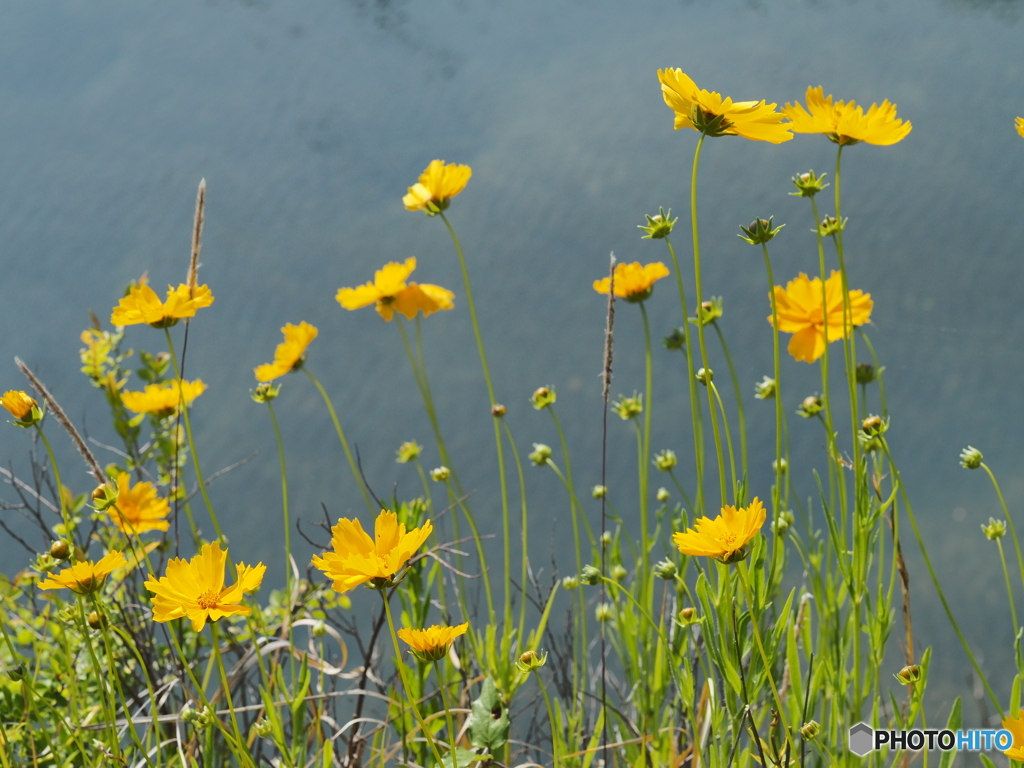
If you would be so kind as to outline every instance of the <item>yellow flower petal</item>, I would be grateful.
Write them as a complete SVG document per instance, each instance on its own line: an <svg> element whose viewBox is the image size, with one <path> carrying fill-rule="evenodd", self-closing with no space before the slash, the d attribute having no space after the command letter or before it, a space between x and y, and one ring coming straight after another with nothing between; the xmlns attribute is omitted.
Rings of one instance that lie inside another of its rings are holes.
<svg viewBox="0 0 1024 768"><path fill-rule="evenodd" d="M615 295L631 302L642 301L649 297L653 289L653 284L658 280L669 275L669 271L663 263L659 262L642 265L638 262L629 263L621 262L616 265L614 272L614 291ZM594 281L593 287L596 292L607 295L611 286L611 277L607 277Z"/></svg>
<svg viewBox="0 0 1024 768"><path fill-rule="evenodd" d="M147 385L144 392L126 391L121 394L122 401L126 408L137 413L158 413L162 411L169 411L178 407L183 398L186 406L190 406L195 399L205 391L206 385L200 379L192 382L182 381L173 381Z"/></svg>
<svg viewBox="0 0 1024 768"><path fill-rule="evenodd" d="M469 166L453 164L447 164L442 160L434 159L419 177L418 183L409 188L407 193L403 198L403 204L407 210L426 210L432 213L447 207L448 201L459 194L464 189L473 172Z"/></svg>
<svg viewBox="0 0 1024 768"><path fill-rule="evenodd" d="M199 286L192 290L184 283L175 288L169 285L166 302L161 302L155 291L143 282L131 288L128 295L122 298L112 312L111 323L116 326L124 326L143 323L161 327L172 325L179 319L193 317L198 309L209 306L215 301L208 285Z"/></svg>
<svg viewBox="0 0 1024 768"><path fill-rule="evenodd" d="M297 326L289 323L280 329L284 336L284 341L276 347L274 363L260 365L254 369L256 380L262 382L269 382L301 366L308 346L318 336L318 329L310 324L303 321Z"/></svg>
<svg viewBox="0 0 1024 768"><path fill-rule="evenodd" d="M906 137L912 129L911 122L896 118L896 105L884 100L881 105L872 104L867 113L853 101L834 101L832 96L824 96L823 87L808 87L806 95L807 108L803 107L799 102L784 105L783 111L790 120L790 129L797 133L817 133L826 135L829 139L841 145L846 145L862 142L883 146L894 144Z"/></svg>
<svg viewBox="0 0 1024 768"><path fill-rule="evenodd" d="M850 306L850 326L844 328L844 310L842 296L842 279L839 272L832 271L824 286L824 305L820 277L810 278L802 272L785 287L775 286L773 290L778 318L778 331L795 334L789 342L788 351L797 360L812 363L824 354L826 326L829 342L849 337L853 328L869 322L873 304L870 295L860 290L850 290L848 294ZM767 321L772 324L774 318L769 314Z"/></svg>
<svg viewBox="0 0 1024 768"><path fill-rule="evenodd" d="M719 516L712 520L704 516L697 520L694 527L684 532L678 532L673 535L674 542L681 553L694 556L710 556L725 562L732 562L745 556L745 547L759 532L766 518L766 512L762 503L756 496L747 507L737 509L731 506L723 507Z"/></svg>
<svg viewBox="0 0 1024 768"><path fill-rule="evenodd" d="M38 405L36 400L23 391L12 391L4 392L4 395L0 399L0 404L14 416L17 420L23 420L31 414L32 408Z"/></svg>
<svg viewBox="0 0 1024 768"><path fill-rule="evenodd" d="M130 474L121 471L116 478L119 491L117 501L106 510L116 526L124 532L139 534L152 530L166 531L170 527L167 518L170 510L168 499L157 496L157 490L152 483L141 481L132 486Z"/></svg>

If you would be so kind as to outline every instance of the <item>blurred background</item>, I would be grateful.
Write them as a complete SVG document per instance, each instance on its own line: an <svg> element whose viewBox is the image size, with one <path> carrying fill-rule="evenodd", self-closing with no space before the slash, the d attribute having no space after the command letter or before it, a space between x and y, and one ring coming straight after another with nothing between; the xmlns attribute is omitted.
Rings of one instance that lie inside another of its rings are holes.
<svg viewBox="0 0 1024 768"><path fill-rule="evenodd" d="M199 454L207 474L259 452L253 460L218 479L210 490L236 559L266 561L274 584L283 581L278 460L268 414L249 399L253 367L272 358L281 324L305 320L320 327L307 366L322 380L378 494L409 498L421 492L414 469L393 461L400 442L418 440L428 469L439 461L397 329L370 309L343 311L333 299L336 288L364 283L385 261L419 258L415 279L454 289L456 309L423 321L427 365L448 444L485 532L501 532L491 420L455 255L441 221L403 210L401 196L434 157L473 166L473 178L448 213L464 244L497 391L524 455L533 441L558 444L548 416L531 409L527 397L539 385L554 385L581 493L600 480L600 372L605 303L591 288L614 252L620 260L668 260L663 244L639 239L643 215L668 206L683 218L674 238L693 297L688 220L689 174L697 133L674 130L654 72L679 66L701 86L739 99L802 100L809 84L865 105L889 98L915 129L893 148L858 145L844 152L843 205L851 286L871 293L876 305L868 331L886 368L892 444L944 587L1000 693L1009 690L1013 638L996 553L978 526L1001 511L985 475L958 467L958 452L968 443L982 449L1017 515L1024 503L1024 314L1020 310L1024 277L1024 142L1012 126L1024 111L1023 4L1012 0L584 2L572 0L217 0L146 5L98 1L5 5L0 50L0 390L27 387L11 360L18 354L40 375L76 422L99 442L113 442L104 399L79 372L79 336L92 309L106 323L127 282L147 272L155 289L185 280L197 183L208 182L201 277L217 298L191 325L187 374L210 385L193 410ZM746 401L753 495L770 496L774 447L772 406L752 398L754 382L772 370L767 284L759 252L734 236L757 215L788 225L771 245L777 283L818 268L809 205L790 195L792 176L810 168L833 175L834 145L821 136L799 136L780 147L731 137L709 141L702 156L700 194L705 293L724 296L724 319ZM305 522L366 513L320 397L305 376L287 377L276 407L288 453L293 516ZM954 695L970 696L969 666L938 604L915 544L906 541L916 641L934 647L932 693L945 712ZM679 356L656 348L653 449L674 448L687 471L692 464L687 391ZM570 532L568 500L552 472L529 467L533 565L548 579ZM642 330L637 309L623 304L618 319L614 395L643 388ZM609 461L613 500L624 517L635 511L635 445L631 426L611 418ZM794 482L805 499L816 494L811 468L825 466L821 425L790 416ZM787 413L819 388L818 369L785 357L782 372ZM647 303L656 339L679 324L677 296L666 280ZM0 429L0 460L19 474L30 474L28 432ZM56 424L47 425L69 486L82 493L93 485ZM163 334L138 325L127 330L126 346L162 351ZM25 566L29 554L4 535L0 548L8 574ZM314 551L292 535L300 565ZM3 518L20 531L17 511ZM831 188L819 204L831 213Z"/></svg>

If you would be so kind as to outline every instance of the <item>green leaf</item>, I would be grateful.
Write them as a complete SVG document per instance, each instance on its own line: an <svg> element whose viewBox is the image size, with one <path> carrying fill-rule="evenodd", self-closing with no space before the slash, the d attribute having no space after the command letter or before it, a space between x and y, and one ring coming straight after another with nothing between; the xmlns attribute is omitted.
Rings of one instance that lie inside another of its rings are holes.
<svg viewBox="0 0 1024 768"><path fill-rule="evenodd" d="M489 677L484 680L480 696L473 702L469 722L469 732L472 745L476 748L495 752L506 744L509 732L510 724L508 708L501 700L493 680Z"/></svg>
<svg viewBox="0 0 1024 768"><path fill-rule="evenodd" d="M962 707L961 698L957 697L954 702L946 725L946 729L956 732L961 728L962 722ZM958 750L951 750L942 753L940 760L939 768L951 768L954 759Z"/></svg>
<svg viewBox="0 0 1024 768"><path fill-rule="evenodd" d="M492 757L488 754L480 754L460 747L456 747L453 761L453 753L449 750L443 756L442 768L467 768L475 762L489 761Z"/></svg>

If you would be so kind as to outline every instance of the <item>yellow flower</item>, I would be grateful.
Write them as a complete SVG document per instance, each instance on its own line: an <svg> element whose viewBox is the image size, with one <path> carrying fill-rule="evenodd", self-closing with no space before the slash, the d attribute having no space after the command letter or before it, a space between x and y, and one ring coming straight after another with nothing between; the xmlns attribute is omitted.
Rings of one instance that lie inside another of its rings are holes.
<svg viewBox="0 0 1024 768"><path fill-rule="evenodd" d="M1015 127L1019 135L1024 136L1024 117L1015 117Z"/></svg>
<svg viewBox="0 0 1024 768"><path fill-rule="evenodd" d="M126 408L137 413L153 413L159 415L168 414L179 406L183 396L186 406L190 406L195 399L205 391L206 387L205 383L198 379L192 382L175 380L167 382L147 385L143 392L126 391L122 393L122 401Z"/></svg>
<svg viewBox="0 0 1024 768"><path fill-rule="evenodd" d="M638 302L646 299L651 295L654 282L670 274L666 266L659 261L642 266L638 261L628 264L623 262L616 265L614 272L614 294L630 302ZM605 294L609 293L611 277L607 277L594 281L593 287L598 293Z"/></svg>
<svg viewBox="0 0 1024 768"><path fill-rule="evenodd" d="M431 162L421 175L417 183L408 189L408 193L403 198L403 204L407 210L423 210L429 215L434 215L447 208L450 200L463 190L472 174L471 167L463 165L448 164L438 159Z"/></svg>
<svg viewBox="0 0 1024 768"><path fill-rule="evenodd" d="M317 328L303 321L297 326L289 323L281 328L285 340L276 347L274 362L261 365L254 369L256 381L268 382L289 372L300 368L305 358L305 352L310 343L318 336Z"/></svg>
<svg viewBox="0 0 1024 768"><path fill-rule="evenodd" d="M214 302L214 298L208 286L204 285L196 287L193 294L187 284L180 284L176 289L169 285L166 302L161 302L155 291L146 284L137 284L130 289L129 294L121 299L118 306L112 310L111 323L116 326L124 326L145 323L158 328L170 327L177 323L179 319L193 317L198 309L209 306Z"/></svg>
<svg viewBox="0 0 1024 768"><path fill-rule="evenodd" d="M12 391L4 392L4 395L0 399L0 404L14 416L17 420L25 420L31 415L33 407L38 408L38 404L36 400L23 391Z"/></svg>
<svg viewBox="0 0 1024 768"><path fill-rule="evenodd" d="M436 625L423 629L415 629L403 628L398 630L397 635L411 647L414 655L422 661L437 661L446 656L455 638L467 632L468 622L452 627Z"/></svg>
<svg viewBox="0 0 1024 768"><path fill-rule="evenodd" d="M775 285L774 291L780 331L794 334L788 345L788 351L795 359L811 363L818 359L825 351L825 314L822 308L822 285L819 277L810 278L802 272L796 278L788 283L785 289ZM844 332L844 312L841 275L833 270L825 283L825 297L827 306L828 338L829 342L848 337L852 332L852 327L846 327ZM873 304L870 295L860 290L849 290L849 298L852 326L859 326L869 322ZM767 321L773 322L770 314Z"/></svg>
<svg viewBox="0 0 1024 768"><path fill-rule="evenodd" d="M880 105L873 103L867 113L853 101L838 101L833 103L833 96L823 96L823 87L808 87L806 94L807 109L798 102L785 104L783 111L791 121L789 128L796 133L823 133L832 141L841 145L851 145L862 141L870 144L887 146L899 142L912 130L911 122L896 118L896 105L886 100Z"/></svg>
<svg viewBox="0 0 1024 768"><path fill-rule="evenodd" d="M776 103L768 104L764 101L733 102L731 98L723 99L719 93L698 89L694 81L679 69L657 70L665 103L675 112L675 129L687 127L703 132L710 136L737 135L750 139L779 143L792 139L788 124L783 123L784 115L776 111Z"/></svg>
<svg viewBox="0 0 1024 768"><path fill-rule="evenodd" d="M411 321L420 310L425 317L439 310L449 310L453 308L454 293L439 286L428 284L406 283L406 279L415 270L417 262L415 257L410 257L403 263L389 262L382 269L375 271L374 281L355 288L339 288L335 298L344 309L354 310L376 303L376 310L384 320L390 322L396 310Z"/></svg>
<svg viewBox="0 0 1024 768"><path fill-rule="evenodd" d="M687 555L712 557L726 564L744 559L748 552L747 545L759 532L766 518L766 510L756 496L747 507L736 508L732 506L723 506L720 515L713 520L703 516L696 521L695 528L689 529L684 533L676 532L672 537L680 552Z"/></svg>
<svg viewBox="0 0 1024 768"><path fill-rule="evenodd" d="M375 521L375 540L365 533L358 519L340 519L332 529L332 540L333 550L312 558L313 564L333 580L333 589L338 592L346 592L363 583L371 582L371 588L381 588L387 585L426 540L432 531L432 524L429 520L421 527L407 531L405 525L398 522L396 514L383 509Z"/></svg>
<svg viewBox="0 0 1024 768"><path fill-rule="evenodd" d="M1002 720L1002 728L1008 730L1012 734L1013 740L1010 748L1004 751L1010 760L1019 761L1024 761L1024 709L1020 709L1013 717L1007 717Z"/></svg>
<svg viewBox="0 0 1024 768"><path fill-rule="evenodd" d="M224 573L227 550L221 551L218 541L202 546L201 552L188 561L182 558L172 558L167 565L166 575L157 580L152 575L143 585L153 594L153 619L160 623L183 617L189 618L195 631L201 631L207 620L214 621L231 614L247 616L252 609L238 604L245 594L256 591L261 584L266 568L261 562L255 566L237 565L237 582L231 587L224 587Z"/></svg>
<svg viewBox="0 0 1024 768"><path fill-rule="evenodd" d="M166 518L169 513L169 503L166 498L158 497L156 488L151 482L141 481L132 486L128 472L120 472L115 479L119 491L116 500L106 511L120 530L126 533L140 534L152 530L166 531L170 526Z"/></svg>
<svg viewBox="0 0 1024 768"><path fill-rule="evenodd" d="M127 563L122 553L115 551L106 555L97 562L87 561L79 562L46 579L38 584L39 588L45 590L67 588L81 595L89 594L97 591L102 588L108 576L115 570L126 567Z"/></svg>

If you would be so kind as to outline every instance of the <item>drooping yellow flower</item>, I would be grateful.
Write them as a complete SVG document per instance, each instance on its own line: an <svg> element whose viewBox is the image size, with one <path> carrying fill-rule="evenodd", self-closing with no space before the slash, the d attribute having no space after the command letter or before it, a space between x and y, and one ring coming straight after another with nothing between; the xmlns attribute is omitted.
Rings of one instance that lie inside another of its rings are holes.
<svg viewBox="0 0 1024 768"><path fill-rule="evenodd" d="M107 578L113 571L127 566L127 562L121 552L115 551L106 555L97 562L87 561L79 562L38 583L40 589L47 590L67 588L81 595L89 594L97 591L102 588Z"/></svg>
<svg viewBox="0 0 1024 768"><path fill-rule="evenodd" d="M244 616L249 615L251 608L239 604L245 594L256 591L261 584L266 568L262 563L252 567L239 562L237 569L237 582L231 587L224 587L224 575L227 550L221 550L218 541L202 546L200 553L188 561L182 558L168 560L166 575L156 580L152 575L143 585L153 594L153 620L159 622L165 622L178 618L186 617L191 621L193 629L198 632L202 630L207 620L216 621L225 616L235 614Z"/></svg>
<svg viewBox="0 0 1024 768"><path fill-rule="evenodd" d="M795 359L811 363L818 359L825 351L825 314L822 307L822 285L819 277L810 278L801 272L795 279L788 282L786 288L775 286L774 291L780 331L793 334L788 346L788 351ZM825 283L825 298L827 309L827 332L829 342L848 337L852 332L852 326L860 326L869 322L873 304L870 295L860 290L849 290L849 299L852 325L844 328L844 311L841 274L833 270ZM770 314L767 321L773 322Z"/></svg>
<svg viewBox="0 0 1024 768"><path fill-rule="evenodd" d="M449 310L453 308L454 293L442 287L429 284L406 283L407 278L415 270L417 262L415 257L410 257L403 263L389 262L382 269L375 271L374 280L355 288L339 288L335 298L344 309L355 310L375 303L377 311L384 320L390 322L396 310L410 320L420 311L425 317L439 310Z"/></svg>
<svg viewBox="0 0 1024 768"><path fill-rule="evenodd" d="M168 499L157 496L157 490L151 482L142 481L131 486L131 476L126 472L120 472L115 479L119 490L116 501L105 509L116 526L124 532L139 534L152 530L166 531L170 527L167 518L170 510Z"/></svg>
<svg viewBox="0 0 1024 768"><path fill-rule="evenodd" d="M834 101L832 96L824 96L822 87L808 87L806 94L807 109L798 102L785 104L783 111L791 121L789 128L796 133L818 133L826 135L831 141L841 145L851 145L862 141L870 144L887 146L898 142L908 135L912 128L911 122L896 118L897 106L886 100L880 105L873 103L866 113L853 101Z"/></svg>
<svg viewBox="0 0 1024 768"><path fill-rule="evenodd" d="M25 420L31 415L33 407L39 408L36 400L23 391L16 391L12 390L4 393L0 400L0 404L18 420Z"/></svg>
<svg viewBox="0 0 1024 768"><path fill-rule="evenodd" d="M657 70L665 102L675 113L675 130L688 127L712 136L737 135L753 140L768 141L776 144L792 139L788 124L784 123L784 115L776 110L776 103L767 104L765 100L757 101L733 102L731 98L723 99L720 93L699 89L691 78L678 69Z"/></svg>
<svg viewBox="0 0 1024 768"><path fill-rule="evenodd" d="M193 317L198 309L209 306L215 301L208 285L197 286L193 293L187 284L180 284L176 289L168 285L167 300L162 303L155 291L146 284L142 283L132 287L129 292L112 311L111 323L116 326L123 326L145 323L158 328L170 327L177 323L179 319Z"/></svg>
<svg viewBox="0 0 1024 768"><path fill-rule="evenodd" d="M397 633L399 637L411 647L414 655L422 661L436 661L442 659L448 652L455 639L466 632L469 626L467 622L454 627L436 625L423 629L400 628Z"/></svg>
<svg viewBox="0 0 1024 768"><path fill-rule="evenodd" d="M172 412L179 406L183 398L186 406L191 406L192 402L206 390L206 384L200 380L196 380L191 382L175 380L167 382L146 385L144 392L126 391L121 394L122 401L126 408L137 413L153 413L159 415Z"/></svg>
<svg viewBox="0 0 1024 768"><path fill-rule="evenodd" d="M274 362L258 366L254 371L256 380L262 382L269 382L293 370L300 368L305 358L305 352L310 343L318 336L317 328L303 321L297 326L289 323L281 328L285 340L276 347Z"/></svg>
<svg viewBox="0 0 1024 768"><path fill-rule="evenodd" d="M747 507L736 508L732 506L723 506L720 515L713 520L703 516L697 520L694 527L684 532L675 532L672 539L682 554L712 557L726 564L744 559L748 552L747 546L759 532L766 518L766 512L762 503L756 496Z"/></svg>
<svg viewBox="0 0 1024 768"><path fill-rule="evenodd" d="M1019 135L1024 136L1024 117L1015 117L1015 127Z"/></svg>
<svg viewBox="0 0 1024 768"><path fill-rule="evenodd" d="M1013 739L1010 748L1003 751L1010 760L1019 761L1024 761L1024 709L1020 709L1013 717L1007 717L1002 720L1002 728L1008 730L1012 735Z"/></svg>
<svg viewBox="0 0 1024 768"><path fill-rule="evenodd" d="M358 519L341 518L332 529L332 551L325 552L323 556L313 556L312 563L333 580L333 590L340 592L346 592L363 583L370 582L373 589L387 585L426 540L432 531L432 523L428 520L420 527L407 531L405 525L398 522L396 514L383 509L375 521L375 540L365 533Z"/></svg>
<svg viewBox="0 0 1024 768"><path fill-rule="evenodd" d="M423 210L429 215L435 215L448 207L449 201L463 190L472 174L471 168L465 165L447 164L442 160L436 159L431 162L418 179L418 183L409 188L407 193L403 198L403 204L407 210Z"/></svg>
<svg viewBox="0 0 1024 768"><path fill-rule="evenodd" d="M659 262L642 265L638 262L628 263L621 262L616 265L614 272L614 294L630 302L638 302L647 299L653 291L653 284L658 280L671 274L668 269L663 263ZM605 294L609 293L611 278L607 277L594 281L593 287L598 293Z"/></svg>

